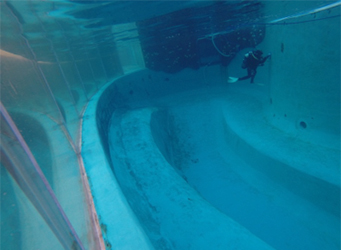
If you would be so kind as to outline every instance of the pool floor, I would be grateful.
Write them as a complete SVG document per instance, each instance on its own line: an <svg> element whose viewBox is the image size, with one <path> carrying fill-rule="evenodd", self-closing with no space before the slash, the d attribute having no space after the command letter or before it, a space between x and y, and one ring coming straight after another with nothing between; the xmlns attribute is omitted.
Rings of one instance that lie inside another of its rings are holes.
<svg viewBox="0 0 341 250"><path fill-rule="evenodd" d="M300 249L340 249L340 220L339 216L329 212L289 189L279 181L263 173L237 154L234 148L239 145L226 140L224 112L228 112L231 107L235 109L237 104L228 99L233 96L231 87L224 86L215 88L209 87L199 90L161 98L153 101L148 109L153 109L150 128L157 146L156 150L160 150L166 160L185 181L202 197L218 210L244 227L257 237L275 249ZM130 116L141 116L141 108L128 110L123 110L114 118L116 125L125 119L126 113ZM136 182L146 182L149 177L145 174L138 176L134 173L132 178L136 178ZM129 158L145 157L139 153L135 155L130 152L130 156L125 158L125 164L130 167ZM112 130L110 137L117 141L111 145L120 143L117 138L121 135L116 130ZM256 105L253 100L244 95L246 104L251 106ZM250 91L259 92L262 87L254 85ZM128 200L133 192L123 188ZM141 208L134 208L135 200L131 204L136 213L140 212ZM147 193L143 195L149 202L153 199ZM132 129L125 135L133 134L137 131ZM147 217L140 223L149 223ZM128 154L123 146L121 153ZM255 164L268 164L265 162L255 162ZM242 85L244 90L250 87ZM149 159L152 168L153 159ZM127 180L118 180L121 184ZM234 91L239 88L233 86ZM113 163L114 167L120 164ZM133 194L132 199L137 199ZM164 130L158 132L153 130Z"/></svg>
<svg viewBox="0 0 341 250"><path fill-rule="evenodd" d="M292 249L296 250L303 249L339 249L339 237L340 229L339 218L327 213L327 212L286 189L249 165L234 152L233 147L218 137L223 135L223 129L219 123L220 117L217 111L223 105L224 101L216 99L172 107L170 112L176 125L180 141L178 145L182 152L187 150L187 157L172 164L179 169L180 174L209 202L218 209L235 220L270 245L276 249L283 250ZM257 164L265 164L260 162Z"/></svg>

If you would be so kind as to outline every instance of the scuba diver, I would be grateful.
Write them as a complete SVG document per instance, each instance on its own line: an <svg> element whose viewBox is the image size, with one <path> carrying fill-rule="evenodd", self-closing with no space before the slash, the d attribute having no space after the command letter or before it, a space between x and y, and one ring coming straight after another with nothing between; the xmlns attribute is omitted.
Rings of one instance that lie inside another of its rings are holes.
<svg viewBox="0 0 341 250"><path fill-rule="evenodd" d="M263 53L261 50L254 50L245 54L241 68L242 67L243 69L247 69L247 76L241 77L242 78L229 77L228 82L233 82L245 80L251 78L251 83L254 83L254 79L256 75L258 66L263 66L266 60L270 57L271 57L271 53L264 57L262 57Z"/></svg>

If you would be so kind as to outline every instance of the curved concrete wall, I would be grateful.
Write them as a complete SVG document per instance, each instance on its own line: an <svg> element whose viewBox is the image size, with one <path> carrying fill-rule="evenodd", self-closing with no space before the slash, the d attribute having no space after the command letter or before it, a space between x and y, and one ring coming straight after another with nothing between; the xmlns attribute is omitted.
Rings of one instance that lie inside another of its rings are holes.
<svg viewBox="0 0 341 250"><path fill-rule="evenodd" d="M130 206L115 176L115 171L110 154L108 136L110 121L115 111L122 110L132 109L158 103L158 98L162 98L178 92L195 89L204 85L212 85L221 83L219 72L219 68L215 69L205 69L195 74L189 74L186 70L176 75L172 75L144 70L116 79L113 83L109 83L90 100L84 115L82 130L83 137L82 152L83 159L95 205L99 218L104 240L107 247L114 246L118 249L152 249L154 248L139 221ZM210 74L210 81L207 81L206 74Z"/></svg>
<svg viewBox="0 0 341 250"><path fill-rule="evenodd" d="M157 249L169 248L180 249L207 249L211 246L216 249L224 249L232 245L238 249L273 249L265 243L226 215L220 212L201 197L176 173L174 168L167 163L154 143L150 124L153 111L142 107L162 107L164 100L173 95L195 90L204 86L221 84L220 67L212 67L197 71L185 70L178 74L172 75L145 70L122 77L109 85L90 102L84 117L83 135L93 135L92 140L85 136L86 142L83 142L82 153L86 170L88 175L96 209L99 215L104 239L107 246L116 246L120 249ZM129 113L143 109L141 118L133 122L134 129L127 126L127 120L134 119L134 115L125 117L125 113ZM124 144L122 152L121 143L125 137L116 134L127 134L129 139L129 129L134 130L137 137ZM128 158L126 154L134 151L135 143L143 157L134 157ZM109 127L114 123L118 123L118 127L112 132L115 136L110 139ZM142 164L145 159L154 166L159 166L154 170L148 164ZM123 115L124 122L120 124L120 115ZM138 137L140 128L144 131ZM206 74L211 76L207 82ZM95 117L90 118L95 110ZM97 130L93 124L97 122ZM154 178L150 177L153 170ZM154 185L161 185L157 189ZM141 148L141 144L147 146ZM97 142L100 137L101 143ZM143 177L147 174L148 178ZM220 240L216 241L217 236Z"/></svg>
<svg viewBox="0 0 341 250"><path fill-rule="evenodd" d="M193 70L184 70L177 74L169 74L147 70L138 71L138 72L118 78L113 84L108 85L104 92L102 91L97 104L96 112L97 120L96 118L100 138L103 144L106 155L110 160L110 155L108 149L108 135L107 133L109 122L115 110L127 108L135 108L149 105L157 102L157 99L180 92L192 90L204 86L212 86L221 84L222 80L219 67L210 67L195 71Z"/></svg>
<svg viewBox="0 0 341 250"><path fill-rule="evenodd" d="M147 152L161 151L165 159L158 155L153 163L164 168L160 173L166 182L166 178L163 173L174 172L170 164L172 160L172 145L167 144L169 133L163 129L167 129L169 117L164 113L155 111L163 108L168 98L176 94L181 95L186 92L190 93L194 90L205 86L226 84L220 77L220 67L209 67L196 71L186 70L175 75L171 75L144 70L119 78L105 88L91 100L84 116L83 133L84 134L82 151L85 167L89 177L96 208L100 217L100 222L107 246L111 245L137 247L141 249L147 249L174 244L173 240L166 242L160 240L153 230L153 226L145 226L143 220L154 214L139 208L147 202L138 200L146 195L153 195L163 190L145 187L145 193L130 192L142 188L131 179L131 173L137 174L138 182L146 183L142 176L149 171L141 171L141 159L135 158L135 165L139 167L132 170L132 165L128 164L124 150L120 149L120 134L126 133L126 129L136 129L136 134L142 125L145 132L139 134L144 136L136 138L130 143L126 142L125 147L135 148L133 144L140 140L147 147L139 149L141 155L153 144L154 149ZM262 165L258 169L271 177L273 173L268 168L274 164L280 166L282 172L289 173L289 177L296 180L297 170L290 170L291 166L279 163L267 155L261 155L256 146L251 146L236 134L226 125L223 139L232 142L238 141L236 151L240 156L248 158L252 154L250 161L261 161ZM332 192L333 200L325 206L317 204L332 213L336 211L329 204L334 204L335 192L335 187L318 181L310 180L316 178L306 175L303 170L299 174L301 181L305 179L309 190L322 189L324 194ZM169 212L169 204L175 207L179 205L172 199L162 202L156 199L150 208L161 207ZM173 174L169 174L175 178L168 182L170 189L180 187L184 190L186 185ZM305 185L293 185L285 183L301 196L310 199L311 192L300 192L296 189ZM233 89L247 89L242 85L223 87L230 93L223 98L230 99L233 95ZM110 142L109 128L114 120L117 126L114 132L118 134L117 138ZM134 115L128 115L136 110L146 110L137 113L143 120L135 120L135 125L133 121ZM174 225L168 224L161 231L166 234L174 230ZM250 103L246 96L237 96L232 98ZM187 243L174 236L178 245ZM135 126L128 127L119 127L127 125L126 121ZM242 115L254 115L251 110ZM228 112L231 107L227 106L224 112ZM227 225L230 220L224 220ZM156 218L156 222L163 216ZM88 136L92 135L91 141ZM187 190L186 194L192 193ZM198 98L196 94L191 94ZM148 141L144 141L148 137Z"/></svg>

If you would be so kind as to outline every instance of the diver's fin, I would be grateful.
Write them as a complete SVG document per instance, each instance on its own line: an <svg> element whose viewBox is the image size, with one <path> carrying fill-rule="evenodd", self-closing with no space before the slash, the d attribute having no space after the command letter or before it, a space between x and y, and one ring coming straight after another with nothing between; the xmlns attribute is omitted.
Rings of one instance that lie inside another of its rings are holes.
<svg viewBox="0 0 341 250"><path fill-rule="evenodd" d="M229 77L228 79L228 83L233 83L238 81L239 79L240 78L233 77Z"/></svg>

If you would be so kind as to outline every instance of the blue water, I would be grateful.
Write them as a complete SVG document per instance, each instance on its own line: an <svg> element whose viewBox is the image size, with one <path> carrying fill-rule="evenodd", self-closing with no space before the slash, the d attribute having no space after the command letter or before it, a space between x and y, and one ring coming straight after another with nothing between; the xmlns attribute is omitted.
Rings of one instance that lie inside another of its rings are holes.
<svg viewBox="0 0 341 250"><path fill-rule="evenodd" d="M271 26L272 33L278 27L290 27L307 23L311 27L324 20L339 20L341 1L300 1L283 10L273 5L273 10L265 7L265 1L102 1L64 0L58 1L4 1L1 5L4 17L1 50L7 53L6 58L9 62L3 70L5 76L2 85L5 92L1 100L8 109L21 109L43 110L44 115L55 109L57 116L48 116L60 126L58 116L72 135L67 140L76 144L78 124L74 126L73 122L78 123L83 109L89 100L106 82L124 73L124 65L142 60L147 69L157 72L164 72L169 74L155 82L152 73L141 79L141 84L148 82L162 88L162 84L186 84L181 81L173 82L172 76L189 69L196 73L201 69L207 85L211 80L205 70L212 66L222 66L226 69L243 50L255 48L262 44ZM216 128L221 122L215 105L210 106L217 95L201 103L192 103L191 98L183 97L182 106L178 106L179 99L174 99L169 103L160 101L173 117L176 126L170 128L183 145L167 145L175 155L171 156L164 152L164 156L181 177L215 208L244 227L257 237L276 249L284 250L321 249L339 249L340 219L338 212L339 202L332 208L329 201L321 207L323 200L318 190L309 197L303 197L309 190L286 189L279 181L255 169L244 159L236 154L232 145L224 145L218 136L210 137L211 132L225 132L222 127ZM56 180L52 168L53 162L48 135L39 133L40 125L30 118L11 111L11 115L52 187L60 185L65 180ZM9 176L2 174L2 183L13 196L2 196L1 211L6 210L6 221L13 226L5 234L14 236L8 239L7 248L20 248L22 235L18 228L20 223L17 208L7 209L10 205L18 203L9 182ZM146 98L139 103L148 102L152 90L133 87L126 96L120 93L111 97L116 100L115 108L124 107L119 112L125 113L130 107L125 101L136 96L138 92L146 92ZM294 46L276 40L277 53L282 56ZM125 51L136 41L141 50L141 59L133 52L132 60ZM141 222L155 230L159 225L142 216ZM29 71L18 62L32 63L35 59L35 70ZM172 245L156 232L153 236L165 246ZM122 89L129 88L132 80L128 80ZM137 213L145 207L131 207ZM327 51L321 61L331 58ZM136 176L136 180L143 182L144 176ZM274 74L269 63L268 72ZM166 139L155 136L155 141ZM131 198L127 192L127 198L132 205ZM209 88L202 96L211 93ZM60 67L51 70L51 65ZM304 40L298 44L309 44ZM43 107L47 103L52 109ZM304 122L304 129L310 127ZM294 35L291 41L296 44Z"/></svg>

